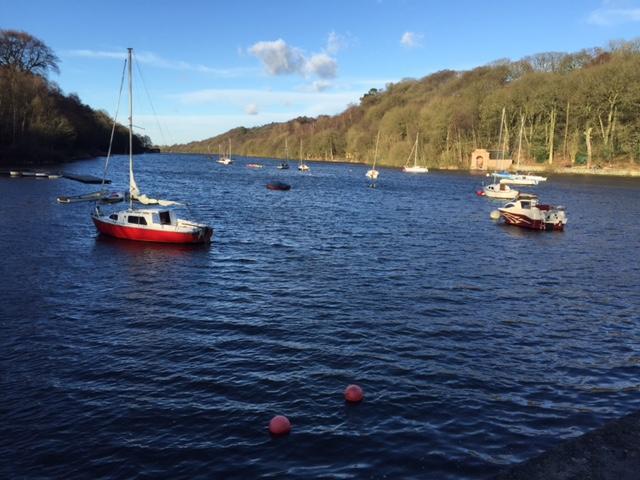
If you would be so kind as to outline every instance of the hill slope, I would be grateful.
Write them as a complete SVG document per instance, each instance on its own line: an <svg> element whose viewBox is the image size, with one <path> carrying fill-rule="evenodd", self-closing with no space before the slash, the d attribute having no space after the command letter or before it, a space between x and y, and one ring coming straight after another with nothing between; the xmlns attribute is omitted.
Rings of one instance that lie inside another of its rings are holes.
<svg viewBox="0 0 640 480"><path fill-rule="evenodd" d="M421 140L419 156L431 167L466 167L472 150L479 147L499 149L498 139L502 130L502 147L516 157L519 150L523 162L557 164L602 162L615 163L640 162L640 41L614 43L607 49L592 49L570 54L552 52L534 55L515 62L503 60L465 72L441 71L418 80L410 79L387 85L383 91L372 89L361 97L359 104L350 106L338 116L302 117L283 123L275 123L253 128L240 127L210 139L164 148L170 151L199 153L216 152L231 139L234 153L253 156L282 157L286 138L295 158L301 141L303 156L316 159L364 162L372 160L376 134L380 130L380 165L399 166L404 164L419 131ZM503 107L505 111L505 123L501 122Z"/></svg>

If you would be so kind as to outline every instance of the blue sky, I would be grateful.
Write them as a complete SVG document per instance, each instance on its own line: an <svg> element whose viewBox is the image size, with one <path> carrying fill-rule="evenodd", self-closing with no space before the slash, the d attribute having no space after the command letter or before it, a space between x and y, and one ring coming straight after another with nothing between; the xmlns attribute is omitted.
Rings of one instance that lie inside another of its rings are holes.
<svg viewBox="0 0 640 480"><path fill-rule="evenodd" d="M301 116L338 113L372 87L378 88L406 77L418 78L443 69L467 70L501 58L517 59L527 55L548 51L576 51L586 47L605 46L611 40L629 40L640 36L640 0L536 1L532 2L490 1L369 0L173 1L33 1L11 2L4 0L0 6L0 28L24 30L43 40L59 55L61 74L50 76L65 93L77 93L83 102L114 115L125 47L133 46L152 104L142 88L135 88L135 123L158 144L205 139L237 126L254 126Z"/></svg>

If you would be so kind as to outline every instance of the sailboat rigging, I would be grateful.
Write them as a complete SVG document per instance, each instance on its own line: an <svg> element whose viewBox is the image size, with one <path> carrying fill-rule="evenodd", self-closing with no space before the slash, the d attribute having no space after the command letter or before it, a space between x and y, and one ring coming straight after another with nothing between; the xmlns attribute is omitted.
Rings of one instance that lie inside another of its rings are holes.
<svg viewBox="0 0 640 480"><path fill-rule="evenodd" d="M108 214L101 211L98 205L92 213L91 217L98 231L102 234L122 239L152 242L177 243L209 243L213 233L213 229L205 225L177 218L173 210L154 208L134 209L132 204L134 200L145 205L158 205L163 207L180 204L174 201L153 199L141 193L134 176L133 145L132 52L133 48L128 48L129 124L129 209Z"/></svg>

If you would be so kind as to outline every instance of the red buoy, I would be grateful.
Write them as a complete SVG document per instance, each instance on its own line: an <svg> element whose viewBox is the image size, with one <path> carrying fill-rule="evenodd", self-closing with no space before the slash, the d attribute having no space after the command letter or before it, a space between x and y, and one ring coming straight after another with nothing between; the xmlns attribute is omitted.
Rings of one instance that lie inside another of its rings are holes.
<svg viewBox="0 0 640 480"><path fill-rule="evenodd" d="M291 430L291 424L287 417L281 415L277 415L272 418L269 424L269 430L271 434L277 436L284 435L288 434Z"/></svg>
<svg viewBox="0 0 640 480"><path fill-rule="evenodd" d="M345 390L344 394L345 398L348 402L355 403L362 401L364 396L362 388L357 385L353 384L348 386Z"/></svg>

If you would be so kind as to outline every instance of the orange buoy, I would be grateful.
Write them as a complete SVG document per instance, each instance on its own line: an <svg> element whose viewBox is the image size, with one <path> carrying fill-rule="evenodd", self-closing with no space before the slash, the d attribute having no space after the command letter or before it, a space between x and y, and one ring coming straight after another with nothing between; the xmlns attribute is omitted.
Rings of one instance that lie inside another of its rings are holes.
<svg viewBox="0 0 640 480"><path fill-rule="evenodd" d="M348 402L355 403L362 401L364 396L362 388L357 385L353 384L348 386L345 390L344 394L345 398Z"/></svg>
<svg viewBox="0 0 640 480"><path fill-rule="evenodd" d="M269 430L271 434L277 436L284 435L288 434L291 430L291 424L287 417L281 415L277 415L272 418L269 424Z"/></svg>

